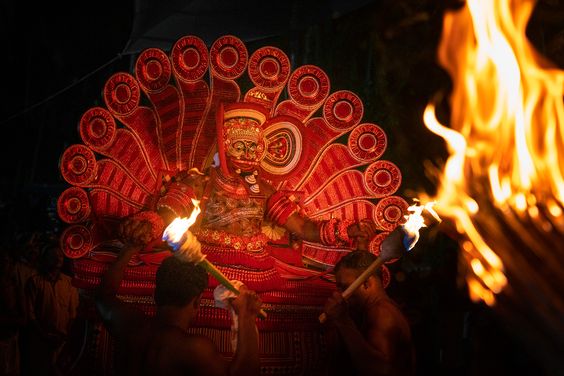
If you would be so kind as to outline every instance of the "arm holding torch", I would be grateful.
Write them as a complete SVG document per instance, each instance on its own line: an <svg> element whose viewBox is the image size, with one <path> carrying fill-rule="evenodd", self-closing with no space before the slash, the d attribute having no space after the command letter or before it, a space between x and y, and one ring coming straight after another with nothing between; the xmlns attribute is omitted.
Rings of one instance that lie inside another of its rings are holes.
<svg viewBox="0 0 564 376"><path fill-rule="evenodd" d="M146 221L141 221L131 218L122 223L119 229L120 237L124 245L117 257L116 261L106 271L96 292L96 306L105 324L112 333L115 328L126 327L143 315L130 308L120 300L117 296L124 274L126 268L131 258L145 246L151 239L151 224Z"/></svg>
<svg viewBox="0 0 564 376"><path fill-rule="evenodd" d="M362 283L379 268L385 263L391 260L399 258L414 247L419 238L419 229L426 226L422 215L423 210L427 210L436 220L440 222L438 215L432 208L435 202L431 202L422 206L418 205L411 205L408 209L412 214L408 215L404 224L399 226L382 242L380 254L374 262L370 265L367 268L341 295L346 301ZM323 323L327 320L327 314L323 313L319 317L320 322Z"/></svg>
<svg viewBox="0 0 564 376"><path fill-rule="evenodd" d="M400 226L390 233L390 234L382 243L380 256L371 264L363 272L341 295L344 300L348 299L361 284L371 275L386 262L401 257L405 251L403 238L405 233L401 226ZM322 324L326 321L327 317L326 313L322 313L319 317L319 320Z"/></svg>

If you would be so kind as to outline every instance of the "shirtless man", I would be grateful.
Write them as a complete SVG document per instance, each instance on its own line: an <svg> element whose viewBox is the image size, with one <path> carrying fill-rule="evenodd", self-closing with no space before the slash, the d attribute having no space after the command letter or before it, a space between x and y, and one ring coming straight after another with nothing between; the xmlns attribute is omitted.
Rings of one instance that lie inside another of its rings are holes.
<svg viewBox="0 0 564 376"><path fill-rule="evenodd" d="M106 326L114 338L116 347L115 360L116 373L123 375L258 375L260 371L258 351L258 333L255 321L261 305L260 300L255 293L242 286L240 295L231 303L238 316L239 324L237 349L231 362L223 358L212 341L204 336L187 334L186 330L197 314L203 290L207 287L208 275L202 268L192 263L183 262L174 256L165 259L159 267L156 277L155 300L157 307L156 317L152 318L120 301L116 296L127 265L132 256L142 248L143 238L149 224L130 221L126 221L122 227L122 239L126 240L126 245L104 276L97 295L96 304Z"/></svg>
<svg viewBox="0 0 564 376"><path fill-rule="evenodd" d="M337 375L345 374L358 375L413 375L415 370L414 363L414 355L409 324L399 309L386 293L382 285L380 271L371 276L345 301L341 294L377 257L367 251L354 251L341 259L335 267L336 286L338 290L328 300L325 306L328 322L332 324L336 332L335 345L336 355L329 357L336 363L331 365L329 369L330 373Z"/></svg>

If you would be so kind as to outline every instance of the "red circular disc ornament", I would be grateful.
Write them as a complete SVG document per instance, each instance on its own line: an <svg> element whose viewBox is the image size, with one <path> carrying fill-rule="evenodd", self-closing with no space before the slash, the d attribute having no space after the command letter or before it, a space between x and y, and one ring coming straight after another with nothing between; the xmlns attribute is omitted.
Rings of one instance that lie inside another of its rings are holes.
<svg viewBox="0 0 564 376"><path fill-rule="evenodd" d="M63 192L59 197L57 203L57 211L60 218L65 222L70 224L82 222L87 219L91 211L89 200L86 191L78 187L70 187Z"/></svg>
<svg viewBox="0 0 564 376"><path fill-rule="evenodd" d="M140 100L140 88L135 78L129 74L120 72L115 74L109 78L104 87L104 99L107 107L112 114L120 116L128 115L138 107Z"/></svg>
<svg viewBox="0 0 564 376"><path fill-rule="evenodd" d="M84 256L91 250L93 242L91 233L85 226L79 225L72 225L63 231L60 240L60 244L65 256L72 259L76 259Z"/></svg>
<svg viewBox="0 0 564 376"><path fill-rule="evenodd" d="M377 125L369 123L363 123L353 129L349 136L348 143L349 148L353 154L359 161L368 162L378 159L384 152L387 146L387 138L385 132Z"/></svg>
<svg viewBox="0 0 564 376"><path fill-rule="evenodd" d="M248 53L244 44L239 38L229 35L218 38L210 49L210 65L214 72L220 77L224 79L235 79L242 75L247 67L248 59Z"/></svg>
<svg viewBox="0 0 564 376"><path fill-rule="evenodd" d="M359 97L351 91L342 90L334 93L329 96L326 101L323 108L323 115L328 124L333 128L339 131L347 131L359 123L362 118L364 111L363 104Z"/></svg>
<svg viewBox="0 0 564 376"><path fill-rule="evenodd" d="M169 83L172 72L171 64L166 54L161 50L157 48L150 48L143 51L139 56L136 62L135 73L140 86L147 92L158 92L165 88L168 83Z"/></svg>
<svg viewBox="0 0 564 376"><path fill-rule="evenodd" d="M291 75L288 84L288 94L292 100L302 106L309 108L314 108L322 103L328 96L330 89L330 82L326 73L318 67L313 65L305 65L296 69Z"/></svg>
<svg viewBox="0 0 564 376"><path fill-rule="evenodd" d="M379 160L368 166L364 173L364 181L374 197L379 198L391 195L391 194L395 193L401 184L402 178L399 168L391 162L383 160Z"/></svg>
<svg viewBox="0 0 564 376"><path fill-rule="evenodd" d="M392 231L399 224L403 223L405 219L404 216L408 214L407 210L409 206L407 202L402 198L398 196L390 196L381 199L376 205L375 212L376 223L385 231Z"/></svg>
<svg viewBox="0 0 564 376"><path fill-rule="evenodd" d="M185 36L178 40L173 47L171 54L172 66L177 77L184 81L196 81L202 78L208 69L209 61L208 51L205 43L200 38L193 36Z"/></svg>
<svg viewBox="0 0 564 376"><path fill-rule="evenodd" d="M95 179L97 174L97 163L93 151L84 145L76 144L68 147L62 155L60 165L61 174L66 181L72 185L83 186L87 185Z"/></svg>
<svg viewBox="0 0 564 376"><path fill-rule="evenodd" d="M256 86L265 91L275 91L283 87L286 83L289 77L291 68L289 59L283 51L277 48L269 46L270 47L262 47L253 53L249 60L248 69L248 73L251 80Z"/></svg>
<svg viewBox="0 0 564 376"><path fill-rule="evenodd" d="M81 137L85 144L90 147L97 150L104 150L113 144L116 134L116 124L114 119L110 112L101 107L94 107L85 112L80 120L79 129Z"/></svg>

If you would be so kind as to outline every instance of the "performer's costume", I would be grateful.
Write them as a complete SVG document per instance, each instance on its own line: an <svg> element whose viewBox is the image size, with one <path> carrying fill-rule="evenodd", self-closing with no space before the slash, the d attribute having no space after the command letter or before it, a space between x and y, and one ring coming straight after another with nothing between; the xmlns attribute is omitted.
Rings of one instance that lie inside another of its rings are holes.
<svg viewBox="0 0 564 376"><path fill-rule="evenodd" d="M382 230L370 243L370 251L377 253L381 242L406 214L408 203L394 194L402 181L400 171L393 163L380 159L387 146L386 135L378 125L362 122L364 104L353 92L342 90L331 93L328 76L318 67L308 64L292 71L287 56L275 47L261 47L249 57L245 46L237 37L225 36L215 41L209 51L199 37L187 36L178 40L169 54L157 49L147 49L138 57L134 74L118 73L109 78L103 92L106 106L87 109L80 122L80 133L84 143L68 147L60 159L61 174L71 186L58 199L58 214L69 225L62 234L61 241L66 255L74 260L74 282L87 296L98 284L102 274L115 257L117 242L116 225L123 217L160 210L184 217L192 207L191 198L201 199L204 210L199 226L194 231L202 245L202 252L230 278L242 281L260 294L269 318L259 321L261 361L264 373L293 374L314 374L323 368L324 343L317 317L334 286L318 271L328 270L353 246L345 240L346 224L367 218L376 222ZM150 249L143 251L128 268L120 291L122 297L150 314L155 313L152 298L155 273L159 263L172 253L157 241ZM206 291L194 330L210 335L226 355L230 354L230 320L227 311L213 306L212 290L218 283L210 278L210 288ZM279 227L295 211L315 221L323 221L321 238L324 245L301 241ZM248 171L234 177L226 168L226 148L235 148L234 141L256 140L252 152L257 163ZM101 334L89 339L91 353L102 360L110 353L110 341L94 314L91 323ZM276 193L266 198L261 187L262 182L276 188ZM247 85L245 71L252 85L242 96L240 85Z"/></svg>

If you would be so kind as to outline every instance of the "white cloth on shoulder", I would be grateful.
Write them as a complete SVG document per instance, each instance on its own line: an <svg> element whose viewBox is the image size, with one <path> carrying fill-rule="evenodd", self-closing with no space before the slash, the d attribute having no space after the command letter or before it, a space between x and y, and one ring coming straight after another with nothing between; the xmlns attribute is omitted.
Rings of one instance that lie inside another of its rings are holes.
<svg viewBox="0 0 564 376"><path fill-rule="evenodd" d="M236 298L237 296L235 293L229 290L224 286L220 284L214 290L214 299L216 307L225 309L229 310L232 319L231 326L231 342L234 353L237 348L238 322L238 316L230 304L230 300ZM230 282L238 289L244 284L240 281L234 280Z"/></svg>

